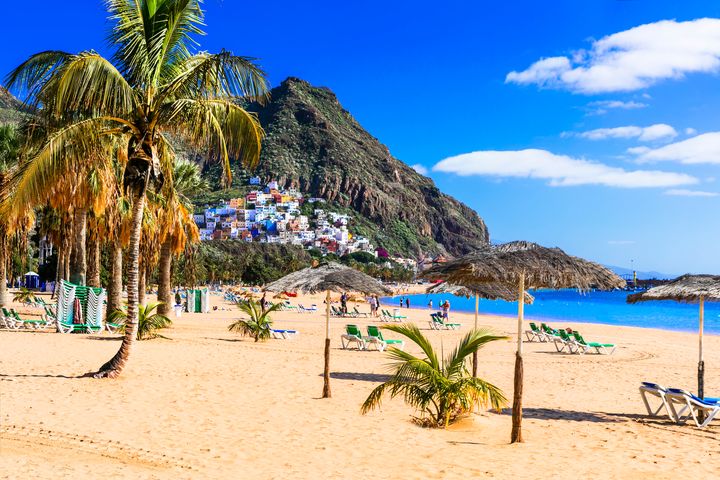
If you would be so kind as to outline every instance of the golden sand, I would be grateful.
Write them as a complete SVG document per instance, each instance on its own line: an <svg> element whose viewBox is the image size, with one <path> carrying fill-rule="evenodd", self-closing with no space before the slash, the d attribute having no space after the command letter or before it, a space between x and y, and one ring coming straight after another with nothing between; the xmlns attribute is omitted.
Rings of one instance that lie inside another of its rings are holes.
<svg viewBox="0 0 720 480"><path fill-rule="evenodd" d="M332 399L321 400L324 322L322 313L313 314L275 313L276 327L297 329L302 333L295 339L257 343L228 332L226 327L240 313L214 295L213 303L231 310L203 314L183 314L165 334L170 338L138 342L127 370L119 380L96 380L79 376L100 366L119 348L118 336L0 331L0 477L17 479L108 478L175 478L311 479L361 477L423 479L474 478L638 478L717 477L720 467L720 420L703 431L691 425L677 426L666 418L648 418L637 389L642 380L694 390L697 355L697 335L657 330L586 324L567 324L582 331L587 339L619 343L614 356L558 354L551 344L526 343L524 444L509 445L510 414L480 411L446 430L422 429L410 421L412 412L400 399L384 401L382 409L361 417L359 407L370 391L385 377L387 359L384 353L341 350L339 338L348 320L332 319ZM480 375L501 387L511 397L515 345L511 339L490 345L480 353ZM449 350L473 322L471 315L453 314L453 320L464 324L460 332L427 330L427 310L412 309L409 315L437 345ZM706 392L720 396L720 336L706 336ZM513 320L483 315L480 323L512 336ZM372 321L352 319L363 328ZM313 303L306 296L292 302Z"/></svg>

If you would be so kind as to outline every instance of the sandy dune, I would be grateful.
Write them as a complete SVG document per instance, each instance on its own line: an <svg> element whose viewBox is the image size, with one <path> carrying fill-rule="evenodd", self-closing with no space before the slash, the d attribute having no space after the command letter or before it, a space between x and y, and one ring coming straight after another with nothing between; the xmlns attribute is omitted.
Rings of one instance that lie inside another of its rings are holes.
<svg viewBox="0 0 720 480"><path fill-rule="evenodd" d="M97 380L79 377L106 361L118 349L118 338L109 334L89 335L0 331L0 477L31 479L88 478L344 478L357 476L379 478L670 478L677 475L712 478L720 473L720 420L705 430L671 424L667 418L648 419L636 388L642 379L694 390L697 348L696 335L647 329L575 324L587 339L614 341L621 345L613 356L557 354L550 344L526 343L525 444L509 445L510 415L481 411L447 430L421 429L410 421L411 410L399 400L385 400L382 409L361 417L358 408L373 387L385 377L387 358L380 352L341 351L339 337L346 320L332 320L332 399L321 401L323 316L281 312L275 315L277 327L301 330L299 338L257 344L226 331L236 309L204 315L185 313L166 334L172 339L139 342L126 374L119 380ZM480 352L480 374L503 388L511 396L514 344L503 340ZM720 336L706 336L707 392L720 397ZM464 324L460 332L425 331L437 344L449 349L472 324L471 316L455 314L453 319ZM511 335L514 322L506 318L483 316L480 323ZM426 329L427 311L411 310L411 317ZM230 308L216 296L214 303ZM353 319L364 327L369 320Z"/></svg>

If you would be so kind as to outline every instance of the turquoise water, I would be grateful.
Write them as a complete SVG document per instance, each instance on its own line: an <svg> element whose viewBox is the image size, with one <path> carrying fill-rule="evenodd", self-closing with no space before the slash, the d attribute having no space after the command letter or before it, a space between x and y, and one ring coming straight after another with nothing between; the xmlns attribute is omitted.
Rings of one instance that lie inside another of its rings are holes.
<svg viewBox="0 0 720 480"><path fill-rule="evenodd" d="M582 294L573 290L547 291L531 291L535 298L534 304L525 306L525 318L561 322L584 322L696 332L698 327L698 304L683 304L671 301L646 302L630 305L625 302L628 292L589 292ZM445 294L430 294L409 295L411 307L426 307L431 298L435 308L446 299L451 302L451 316L453 311L474 312L474 300ZM517 304L502 301L480 300L480 313L517 316ZM705 333L720 334L720 303L705 303ZM384 307L398 307L399 297L383 299Z"/></svg>

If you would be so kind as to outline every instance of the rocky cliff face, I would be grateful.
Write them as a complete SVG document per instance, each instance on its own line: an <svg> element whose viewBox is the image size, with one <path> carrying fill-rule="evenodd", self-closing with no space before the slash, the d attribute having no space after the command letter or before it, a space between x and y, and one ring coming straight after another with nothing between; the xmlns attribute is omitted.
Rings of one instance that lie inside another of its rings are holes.
<svg viewBox="0 0 720 480"><path fill-rule="evenodd" d="M10 93L4 87L0 86L0 123L16 123L20 121L24 107L22 103Z"/></svg>
<svg viewBox="0 0 720 480"><path fill-rule="evenodd" d="M264 106L254 105L249 108L256 111L267 135L258 172L264 178L273 178L286 187L295 186L300 190L353 209L377 226L373 239L381 246L388 243L405 254L436 253L444 250L453 255L462 254L488 243L488 231L482 219L470 208L438 190L431 179L421 175L391 155L387 148L360 126L329 89L314 87L297 78L289 78L272 91L271 101Z"/></svg>
<svg viewBox="0 0 720 480"><path fill-rule="evenodd" d="M353 232L370 237L376 246L382 246L391 253L413 256L439 253L462 254L488 243L488 231L482 219L470 208L438 190L431 179L421 175L391 155L388 149L361 127L355 119L341 106L333 92L326 88L312 86L298 78L289 78L272 91L271 101L264 105L252 105L248 108L256 112L266 132L261 161L257 173L264 179L275 179L285 187L293 186L304 192L327 200L337 206L357 212ZM22 116L23 104L0 86L0 122L18 122ZM217 184L218 172L216 166L205 169L211 181ZM247 173L239 169L236 173L236 186L247 179ZM179 143L178 150L203 162L202 156L191 154Z"/></svg>

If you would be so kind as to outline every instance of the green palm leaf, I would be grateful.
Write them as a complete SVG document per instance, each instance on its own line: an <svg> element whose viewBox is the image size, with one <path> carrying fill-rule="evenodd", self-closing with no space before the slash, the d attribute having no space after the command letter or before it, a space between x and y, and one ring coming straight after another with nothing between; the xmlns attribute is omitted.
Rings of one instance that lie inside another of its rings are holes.
<svg viewBox="0 0 720 480"><path fill-rule="evenodd" d="M361 413L365 414L381 405L382 397L387 393L391 398L402 396L405 402L421 412L421 417L415 420L424 425L440 426L449 424L478 405L489 405L496 409L501 408L507 401L501 390L492 384L482 379L472 377L465 366L465 359L487 343L508 338L492 334L489 330L475 330L468 333L451 353L440 363L430 342L415 325L411 324L385 326L383 328L406 336L421 349L426 357L422 358L396 348L390 348L388 355L393 361L389 366L393 374L389 380L376 387L361 406Z"/></svg>

